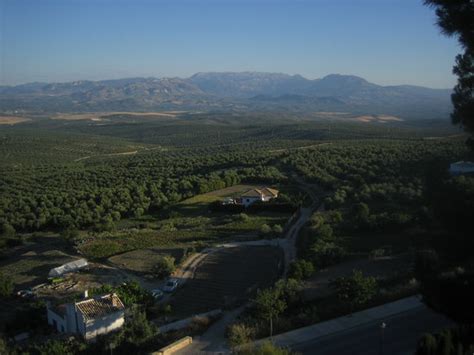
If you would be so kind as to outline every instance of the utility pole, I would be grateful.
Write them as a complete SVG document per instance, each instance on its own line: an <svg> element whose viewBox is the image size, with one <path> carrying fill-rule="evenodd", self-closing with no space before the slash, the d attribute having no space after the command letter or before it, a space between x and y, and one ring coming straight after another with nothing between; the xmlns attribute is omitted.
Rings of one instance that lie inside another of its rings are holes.
<svg viewBox="0 0 474 355"><path fill-rule="evenodd" d="M386 326L387 326L385 322L382 322L380 326L381 333L380 346L380 355L383 355L384 353L384 333Z"/></svg>

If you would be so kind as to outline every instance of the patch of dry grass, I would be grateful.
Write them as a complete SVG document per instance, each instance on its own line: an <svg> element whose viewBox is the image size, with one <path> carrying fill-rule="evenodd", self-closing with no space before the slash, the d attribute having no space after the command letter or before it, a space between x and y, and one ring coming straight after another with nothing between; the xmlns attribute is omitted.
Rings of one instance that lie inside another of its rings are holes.
<svg viewBox="0 0 474 355"><path fill-rule="evenodd" d="M31 121L31 119L30 118L14 116L0 116L0 125L14 125L19 123Z"/></svg>

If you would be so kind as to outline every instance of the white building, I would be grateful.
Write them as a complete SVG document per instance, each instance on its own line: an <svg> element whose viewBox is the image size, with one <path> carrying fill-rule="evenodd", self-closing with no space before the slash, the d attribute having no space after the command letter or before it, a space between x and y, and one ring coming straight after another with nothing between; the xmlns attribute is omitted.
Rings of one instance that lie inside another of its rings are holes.
<svg viewBox="0 0 474 355"><path fill-rule="evenodd" d="M267 202L274 198L278 197L279 190L278 192L278 190L265 187L266 188L258 189L253 189L248 191L241 196L241 202L246 208L257 201Z"/></svg>
<svg viewBox="0 0 474 355"><path fill-rule="evenodd" d="M86 259L79 259L62 265L58 267L51 269L48 275L50 277L58 277L67 273L74 272L79 270L88 266L88 263Z"/></svg>
<svg viewBox="0 0 474 355"><path fill-rule="evenodd" d="M474 164L473 162L465 161L460 161L450 164L450 166L449 171L451 175L455 175L470 174L474 173Z"/></svg>
<svg viewBox="0 0 474 355"><path fill-rule="evenodd" d="M91 340L99 335L108 333L118 329L124 325L124 318L125 308L119 297L115 294L109 294L99 297L86 299L75 303L68 303L52 307L48 302L47 309L48 324L54 326L58 332L80 334L87 340Z"/></svg>

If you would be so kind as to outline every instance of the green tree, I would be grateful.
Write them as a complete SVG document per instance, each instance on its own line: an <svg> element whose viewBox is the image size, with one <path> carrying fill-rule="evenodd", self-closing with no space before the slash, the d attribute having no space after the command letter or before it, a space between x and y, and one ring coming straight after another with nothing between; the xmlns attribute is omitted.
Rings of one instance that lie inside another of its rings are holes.
<svg viewBox="0 0 474 355"><path fill-rule="evenodd" d="M313 264L309 261L302 259L298 259L300 260L295 261L290 264L288 273L288 277L300 280L306 279L312 276L314 272L314 268Z"/></svg>
<svg viewBox="0 0 474 355"><path fill-rule="evenodd" d="M418 343L416 354L417 355L436 355L438 352L438 346L436 338L431 334L427 333L421 337L421 338Z"/></svg>
<svg viewBox="0 0 474 355"><path fill-rule="evenodd" d="M318 240L313 244L311 245L308 252L308 256L316 267L325 267L336 263L343 259L346 254L345 250L340 246L333 242L329 242L322 240Z"/></svg>
<svg viewBox="0 0 474 355"><path fill-rule="evenodd" d="M9 347L7 343L7 342L4 337L0 334L0 354L4 355L8 355L11 354Z"/></svg>
<svg viewBox="0 0 474 355"><path fill-rule="evenodd" d="M157 334L157 330L155 326L147 320L145 312L139 311L135 308L132 311L132 317L127 321L125 326L123 330L123 338L125 338L127 342L138 346L142 344L148 340L152 337Z"/></svg>
<svg viewBox="0 0 474 355"><path fill-rule="evenodd" d="M281 225L277 224L272 227L273 234L274 232L277 235L281 235L283 233L283 229Z"/></svg>
<svg viewBox="0 0 474 355"><path fill-rule="evenodd" d="M4 298L8 297L12 295L14 289L14 285L12 280L10 276L3 274L3 272L0 272L0 297Z"/></svg>
<svg viewBox="0 0 474 355"><path fill-rule="evenodd" d="M355 307L364 304L374 297L377 291L377 283L374 277L365 277L361 271L354 270L352 275L348 277L341 277L332 282L331 286L334 288L340 300L350 305L351 313Z"/></svg>
<svg viewBox="0 0 474 355"><path fill-rule="evenodd" d="M439 337L439 349L441 354L445 355L449 355L454 353L454 349L452 333L451 330L447 329L447 330L442 331Z"/></svg>
<svg viewBox="0 0 474 355"><path fill-rule="evenodd" d="M267 224L263 224L260 229L260 234L263 236L268 236L272 231L271 227Z"/></svg>
<svg viewBox="0 0 474 355"><path fill-rule="evenodd" d="M474 150L474 143L473 139L474 129L474 20L474 3L470 0L425 0L425 4L435 8L438 19L437 23L445 35L458 37L459 41L464 52L456 56L456 63L453 69L453 73L458 76L458 81L451 96L454 108L451 116L453 124L460 124L466 131L472 133L468 143Z"/></svg>
<svg viewBox="0 0 474 355"><path fill-rule="evenodd" d="M79 232L77 229L71 228L66 228L60 232L61 238L62 236L65 240L69 241L73 240L79 236Z"/></svg>
<svg viewBox="0 0 474 355"><path fill-rule="evenodd" d="M353 213L354 219L360 228L366 227L368 225L369 221L370 214L370 210L367 204L366 204L362 202L357 204L356 204L353 209Z"/></svg>
<svg viewBox="0 0 474 355"><path fill-rule="evenodd" d="M287 307L286 303L280 298L280 292L276 289L269 288L262 290L258 290L256 298L254 301L256 306L257 312L262 319L269 321L270 329L270 336L274 335L273 334L273 320L277 318Z"/></svg>
<svg viewBox="0 0 474 355"><path fill-rule="evenodd" d="M243 222L245 222L249 221L250 217L245 213L240 213L239 216L239 220Z"/></svg>
<svg viewBox="0 0 474 355"><path fill-rule="evenodd" d="M278 293L280 299L283 300L288 307L300 301L301 301L301 293L302 287L301 282L297 280L292 278L286 279L281 279L277 281L274 287L275 292Z"/></svg>
<svg viewBox="0 0 474 355"><path fill-rule="evenodd" d="M175 262L175 258L169 255L165 255L161 257L160 257L154 267L153 270L154 275L159 279L163 279L167 277L172 274L175 270L176 269Z"/></svg>
<svg viewBox="0 0 474 355"><path fill-rule="evenodd" d="M10 224L6 223L2 226L2 234L4 237L11 238L15 236L16 231L14 227Z"/></svg>
<svg viewBox="0 0 474 355"><path fill-rule="evenodd" d="M330 241L334 239L333 230L331 226L329 224L323 223L317 228L316 229L316 234L319 239L326 241Z"/></svg>

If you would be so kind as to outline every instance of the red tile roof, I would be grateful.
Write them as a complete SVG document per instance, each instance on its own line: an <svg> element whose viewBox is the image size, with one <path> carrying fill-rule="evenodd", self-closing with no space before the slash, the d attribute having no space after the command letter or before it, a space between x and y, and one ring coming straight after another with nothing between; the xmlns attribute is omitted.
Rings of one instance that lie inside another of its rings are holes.
<svg viewBox="0 0 474 355"><path fill-rule="evenodd" d="M125 308L119 297L115 294L110 294L98 298L94 298L86 300L76 303L77 310L83 314L84 318L89 319L93 319L97 318L102 317L109 314L114 313Z"/></svg>
<svg viewBox="0 0 474 355"><path fill-rule="evenodd" d="M266 188L258 189L252 189L243 194L242 197L255 197L259 198L263 196L269 196L273 198L278 196L279 191L278 190L265 187Z"/></svg>

